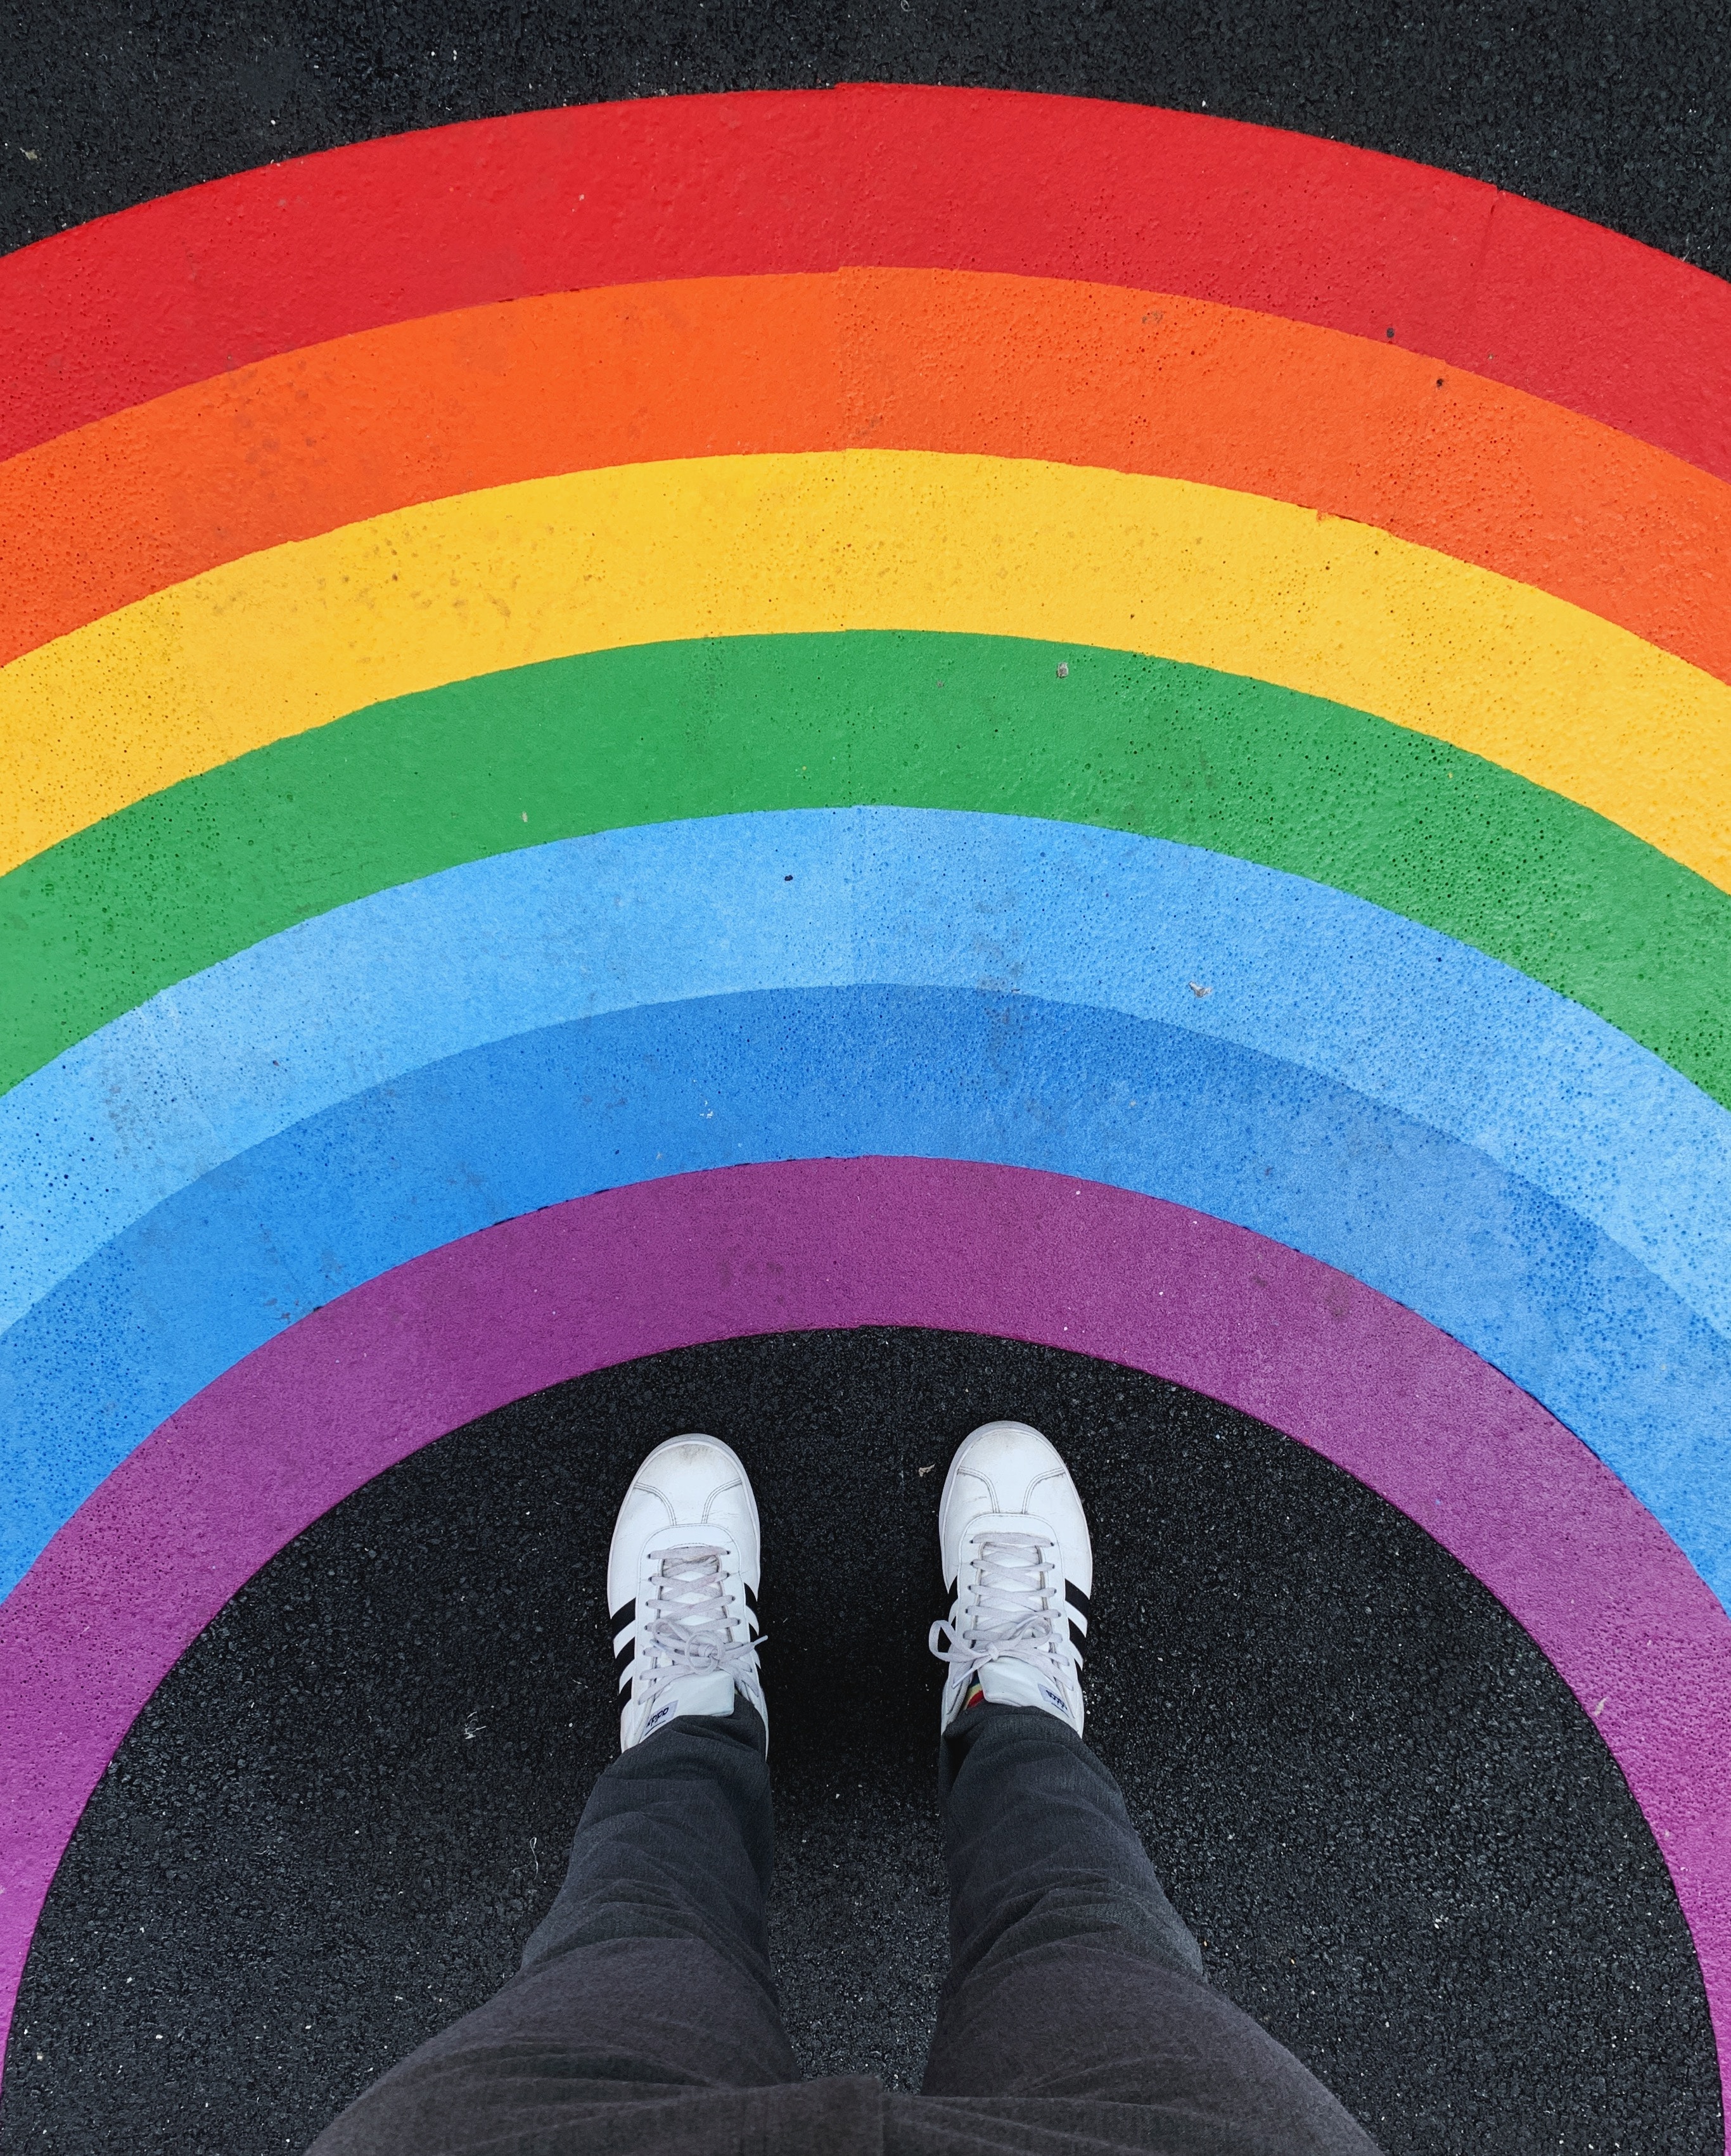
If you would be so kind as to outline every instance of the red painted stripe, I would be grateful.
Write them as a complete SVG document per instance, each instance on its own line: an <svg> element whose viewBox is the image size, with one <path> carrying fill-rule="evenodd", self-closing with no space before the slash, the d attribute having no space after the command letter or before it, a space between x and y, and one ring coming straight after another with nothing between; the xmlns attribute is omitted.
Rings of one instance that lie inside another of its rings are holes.
<svg viewBox="0 0 1731 2156"><path fill-rule="evenodd" d="M1731 286L1623 238L1462 178L1340 145L1197 115L1014 93L860 85L834 91L660 100L516 116L362 145L208 184L38 244L0 263L0 455L168 391L294 347L455 308L545 292L660 278L826 269L846 264L988 270L1134 286L1223 301L1420 350L1595 418L1731 479Z"/></svg>

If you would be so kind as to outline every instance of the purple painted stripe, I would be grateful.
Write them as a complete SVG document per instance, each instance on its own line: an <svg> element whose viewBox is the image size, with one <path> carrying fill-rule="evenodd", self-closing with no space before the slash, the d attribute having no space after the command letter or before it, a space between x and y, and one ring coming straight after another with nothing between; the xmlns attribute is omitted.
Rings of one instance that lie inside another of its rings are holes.
<svg viewBox="0 0 1731 2156"><path fill-rule="evenodd" d="M8 2016L43 1897L88 1794L144 1702L193 1639L255 1569L318 1515L393 1462L484 1412L570 1376L677 1346L760 1332L864 1324L907 1324L1010 1336L1073 1348L1171 1378L1261 1418L1335 1460L1422 1524L1504 1601L1598 1720L1667 1859L1703 1969L1725 2080L1731 2076L1731 1622L1652 1517L1559 1423L1487 1364L1419 1317L1339 1273L1251 1233L1153 1199L1026 1170L902 1158L742 1167L650 1183L552 1207L451 1244L365 1285L289 1329L218 1379L134 1451L69 1521L0 1611L0 1993Z"/></svg>

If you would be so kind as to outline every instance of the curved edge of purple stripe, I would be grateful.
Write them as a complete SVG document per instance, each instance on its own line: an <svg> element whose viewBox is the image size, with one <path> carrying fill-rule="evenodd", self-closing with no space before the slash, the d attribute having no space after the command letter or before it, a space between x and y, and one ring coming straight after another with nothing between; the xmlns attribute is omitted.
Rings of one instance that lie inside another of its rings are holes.
<svg viewBox="0 0 1731 2156"><path fill-rule="evenodd" d="M996 1334L1073 1348L1172 1379L1245 1410L1329 1457L1420 1522L1505 1603L1597 1720L1665 1854L1702 1964L1724 2086L1731 2087L1731 1620L1650 1513L1561 1424L1466 1348L1357 1281L1254 1234L1154 1199L1030 1170L900 1158L800 1162L710 1171L573 1200L449 1245L352 1291L291 1327L218 1379L136 1450L68 1522L0 1612L0 2041L44 1895L90 1793L143 1704L182 1653L251 1574L311 1521L394 1461L486 1411L569 1377L675 1347L763 1332L886 1323Z"/></svg>

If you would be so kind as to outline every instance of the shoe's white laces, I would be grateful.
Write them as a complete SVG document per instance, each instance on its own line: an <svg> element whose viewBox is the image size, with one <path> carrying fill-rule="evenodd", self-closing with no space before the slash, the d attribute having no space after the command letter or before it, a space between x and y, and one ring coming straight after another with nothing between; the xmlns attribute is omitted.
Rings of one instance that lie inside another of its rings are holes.
<svg viewBox="0 0 1731 2156"><path fill-rule="evenodd" d="M660 1553L639 1603L637 1647L634 1666L634 1694L640 1702L675 1676L717 1671L750 1671L763 1636L753 1637L747 1625L739 1637L728 1604L723 1548L693 1543Z"/></svg>
<svg viewBox="0 0 1731 2156"><path fill-rule="evenodd" d="M1061 1551L1056 1543L1030 1532L984 1530L974 1539L973 1567L963 1564L953 1615L933 1622L927 1643L932 1654L946 1663L974 1670L1001 1657L1046 1662L1061 1675L1073 1671L1076 1659L1066 1613Z"/></svg>

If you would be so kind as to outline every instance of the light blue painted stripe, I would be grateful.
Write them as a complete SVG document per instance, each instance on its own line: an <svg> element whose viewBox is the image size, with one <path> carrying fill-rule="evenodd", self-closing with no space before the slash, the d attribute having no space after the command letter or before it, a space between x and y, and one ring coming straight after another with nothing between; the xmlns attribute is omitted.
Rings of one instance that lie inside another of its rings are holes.
<svg viewBox="0 0 1731 2156"><path fill-rule="evenodd" d="M1287 874L1158 839L1032 819L881 808L741 816L609 833L485 860L354 903L270 939L120 1017L0 1101L0 1327L169 1195L295 1122L397 1075L519 1031L629 1006L749 990L880 983L1001 989L1160 1020L1293 1062L1470 1145L1594 1223L1718 1328L1731 1332L1731 1115L1650 1053L1584 1009L1468 947L1351 896Z"/></svg>
<svg viewBox="0 0 1731 2156"><path fill-rule="evenodd" d="M1731 1347L1632 1258L1582 1218L1471 1148L1302 1068L1184 1028L1021 994L866 987L747 993L616 1012L488 1043L336 1104L189 1185L115 1240L0 1339L0 1520L8 1583L117 1461L195 1391L315 1306L423 1252L499 1220L599 1188L738 1162L866 1152L975 1159L1041 1168L1146 1192L1251 1228L1341 1269L1420 1312L1503 1371L1577 1431L1649 1507L1723 1599L1731 1591Z"/></svg>

